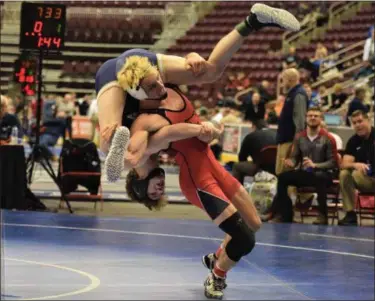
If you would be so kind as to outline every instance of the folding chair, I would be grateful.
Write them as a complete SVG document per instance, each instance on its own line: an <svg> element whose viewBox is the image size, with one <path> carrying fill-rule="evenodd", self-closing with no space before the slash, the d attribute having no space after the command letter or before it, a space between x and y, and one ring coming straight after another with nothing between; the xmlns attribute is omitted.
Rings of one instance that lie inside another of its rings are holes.
<svg viewBox="0 0 375 301"><path fill-rule="evenodd" d="M103 211L103 200L101 182L101 164L98 152L96 146L92 141L85 139L73 139L71 140L66 140L63 145L60 156L59 165L59 171L58 175L64 195L68 200L79 201L94 201L95 203L94 207L96 210L97 201L101 201L101 211ZM78 190L78 185L85 187L87 191ZM60 201L60 208L62 204Z"/></svg>
<svg viewBox="0 0 375 301"><path fill-rule="evenodd" d="M357 197L356 209L359 216L359 224L361 227L362 223L362 219L369 219L374 220L375 218L375 208L374 210L375 204L375 193L368 193L358 192Z"/></svg>
<svg viewBox="0 0 375 301"><path fill-rule="evenodd" d="M332 226L335 220L339 218L339 211L342 207L342 204L340 202L340 190L339 179L337 178L332 180L332 185L328 187L327 194L327 200L331 200L333 201L327 204L328 214L328 218L332 217ZM300 212L301 220L302 224L304 222L303 219L304 217L313 216L318 216L318 206L306 206L301 202L300 195L302 193L316 193L316 189L313 187L301 187L297 189L297 198L295 207L296 211ZM344 152L343 150L338 150L338 162L341 162Z"/></svg>
<svg viewBox="0 0 375 301"><path fill-rule="evenodd" d="M328 214L328 218L332 218L332 226L334 223L335 219L338 219L339 215L338 216L339 210L343 205L339 202L340 198L340 192L339 179L334 179L332 185L328 187L327 192L327 200L331 200L333 202L327 203ZM319 211L317 206L307 206L301 202L300 195L302 193L316 193L315 187L301 187L297 189L297 198L295 208L296 211L300 213L301 218L301 222L304 223L303 217L317 216Z"/></svg>
<svg viewBox="0 0 375 301"><path fill-rule="evenodd" d="M259 155L258 162L259 160L259 165L262 169L267 171L273 174L275 174L275 170L277 151L277 146L267 146L263 148L262 148Z"/></svg>

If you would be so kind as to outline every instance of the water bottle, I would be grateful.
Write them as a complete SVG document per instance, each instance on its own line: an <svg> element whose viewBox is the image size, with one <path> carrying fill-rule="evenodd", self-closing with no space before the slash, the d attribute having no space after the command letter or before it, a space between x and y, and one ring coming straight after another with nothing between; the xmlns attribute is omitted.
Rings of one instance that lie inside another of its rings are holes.
<svg viewBox="0 0 375 301"><path fill-rule="evenodd" d="M13 145L17 145L18 143L18 129L16 126L12 128L11 135L11 144Z"/></svg>
<svg viewBox="0 0 375 301"><path fill-rule="evenodd" d="M313 168L311 167L307 167L306 166L305 171L309 172L313 172ZM311 155L307 155L309 156L305 156L303 159L307 158L305 159L311 159Z"/></svg>

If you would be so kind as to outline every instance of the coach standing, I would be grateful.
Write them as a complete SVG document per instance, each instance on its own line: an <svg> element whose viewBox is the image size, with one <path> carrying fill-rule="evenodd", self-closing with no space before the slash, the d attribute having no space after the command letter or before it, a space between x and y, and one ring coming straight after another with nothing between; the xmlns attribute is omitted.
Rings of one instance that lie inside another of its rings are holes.
<svg viewBox="0 0 375 301"><path fill-rule="evenodd" d="M282 82L285 93L287 93L284 105L279 118L277 133L277 143L278 147L277 151L276 168L276 176L289 169L284 164L284 160L289 157L291 151L291 147L296 134L297 133L303 131L305 128L305 118L308 106L308 96L302 85L300 83L300 75L297 69L291 68L282 72Z"/></svg>

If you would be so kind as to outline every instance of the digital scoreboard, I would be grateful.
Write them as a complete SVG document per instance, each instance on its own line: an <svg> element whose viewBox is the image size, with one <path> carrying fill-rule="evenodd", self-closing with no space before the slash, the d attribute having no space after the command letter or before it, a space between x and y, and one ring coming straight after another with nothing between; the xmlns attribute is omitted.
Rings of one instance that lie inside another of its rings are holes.
<svg viewBox="0 0 375 301"><path fill-rule="evenodd" d="M64 42L66 18L66 9L65 5L55 4L37 3L23 2L21 8L21 17L20 40L19 46L21 49L38 50L42 50L54 52L61 50L64 46Z"/></svg>

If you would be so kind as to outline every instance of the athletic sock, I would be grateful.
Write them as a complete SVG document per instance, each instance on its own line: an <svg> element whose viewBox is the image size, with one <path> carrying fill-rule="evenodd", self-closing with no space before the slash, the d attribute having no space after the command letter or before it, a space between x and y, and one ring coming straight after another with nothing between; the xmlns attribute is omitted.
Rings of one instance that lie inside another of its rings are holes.
<svg viewBox="0 0 375 301"><path fill-rule="evenodd" d="M213 270L213 274L217 277L221 278L225 278L227 273L227 272L218 267L217 263L216 263Z"/></svg>
<svg viewBox="0 0 375 301"><path fill-rule="evenodd" d="M245 20L240 23L236 25L235 29L239 32L240 35L244 37L248 36L253 30L246 18Z"/></svg>
<svg viewBox="0 0 375 301"><path fill-rule="evenodd" d="M222 243L218 248L214 254L216 260L217 259L219 258L221 253L223 249Z"/></svg>

